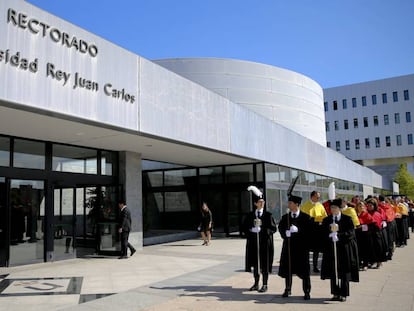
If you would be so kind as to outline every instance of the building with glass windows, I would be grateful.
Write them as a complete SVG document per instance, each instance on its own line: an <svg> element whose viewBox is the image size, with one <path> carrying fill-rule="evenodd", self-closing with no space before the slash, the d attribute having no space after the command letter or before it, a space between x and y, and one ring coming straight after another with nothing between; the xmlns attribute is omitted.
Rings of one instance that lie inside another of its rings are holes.
<svg viewBox="0 0 414 311"><path fill-rule="evenodd" d="M324 107L326 119L327 146L343 154L348 158L374 170L385 178L384 184L389 188L401 163L407 163L407 167L410 173L414 176L414 159L413 128L412 117L414 113L414 75L407 75L392 78L324 89Z"/></svg>
<svg viewBox="0 0 414 311"><path fill-rule="evenodd" d="M3 39L0 44L0 217L0 266L18 265L42 261L51 261L104 252L112 253L120 249L117 230L118 200L125 199L131 212L133 225L130 241L139 249L154 232L195 232L199 219L201 202L205 201L212 210L215 230L227 235L238 234L243 216L253 207L247 186L254 184L264 190L268 207L278 220L286 209L287 189L294 178L299 177L294 193L306 199L311 191L318 190L327 198L327 187L334 180L338 196L365 195L392 190L384 184L381 174L347 159L344 155L326 147L325 124L322 89L314 80L297 73L263 64L227 59L193 59L151 61L130 52L22 0L2 0L0 4L0 30ZM198 72L190 77L189 71Z"/></svg>

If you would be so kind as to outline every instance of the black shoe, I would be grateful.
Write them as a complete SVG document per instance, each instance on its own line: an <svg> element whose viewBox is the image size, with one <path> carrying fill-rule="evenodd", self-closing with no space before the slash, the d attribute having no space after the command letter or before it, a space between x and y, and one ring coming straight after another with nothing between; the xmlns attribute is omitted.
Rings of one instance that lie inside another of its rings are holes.
<svg viewBox="0 0 414 311"><path fill-rule="evenodd" d="M339 300L337 301L344 302L346 301L346 297L341 297L343 296L339 297Z"/></svg>
<svg viewBox="0 0 414 311"><path fill-rule="evenodd" d="M248 290L253 291L254 291L257 290L255 291L259 290L259 288L257 284L255 284Z"/></svg>
<svg viewBox="0 0 414 311"><path fill-rule="evenodd" d="M284 298L288 297L291 293L291 291L289 290L285 290L283 294L282 295L283 299Z"/></svg>
<svg viewBox="0 0 414 311"><path fill-rule="evenodd" d="M320 270L316 267L314 267L313 270L314 273L320 273Z"/></svg>
<svg viewBox="0 0 414 311"><path fill-rule="evenodd" d="M130 256L133 256L136 251L136 249L132 249L131 252Z"/></svg>
<svg viewBox="0 0 414 311"><path fill-rule="evenodd" d="M308 293L307 292L304 296L304 300L310 300L310 294Z"/></svg>
<svg viewBox="0 0 414 311"><path fill-rule="evenodd" d="M334 301L340 301L340 298L342 297L335 295L329 300Z"/></svg>
<svg viewBox="0 0 414 311"><path fill-rule="evenodd" d="M267 285L263 285L261 289L258 291L262 293L267 292L268 288L268 286Z"/></svg>
<svg viewBox="0 0 414 311"><path fill-rule="evenodd" d="M125 256L122 256L118 257L118 259L127 259L129 257Z"/></svg>

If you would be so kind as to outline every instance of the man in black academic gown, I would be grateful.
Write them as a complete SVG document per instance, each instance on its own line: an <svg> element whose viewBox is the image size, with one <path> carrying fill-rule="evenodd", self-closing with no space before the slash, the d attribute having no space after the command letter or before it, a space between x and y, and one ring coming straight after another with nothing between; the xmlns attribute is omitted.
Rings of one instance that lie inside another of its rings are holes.
<svg viewBox="0 0 414 311"><path fill-rule="evenodd" d="M354 227L351 217L343 214L340 210L340 205L341 199L336 199L331 203L330 208L332 214L325 218L322 223L322 227L324 240L323 254L321 272L321 279L330 279L331 293L333 294L332 301L346 301L346 297L349 296L349 281L355 282L359 282L359 264L358 251Z"/></svg>
<svg viewBox="0 0 414 311"><path fill-rule="evenodd" d="M301 197L291 195L288 200L289 213L283 215L278 227L281 236L283 240L283 244L281 253L279 270L278 275L283 278L285 278L285 290L281 297L288 297L291 293L292 279L292 275L295 274L302 279L302 285L304 293L304 299L309 301L311 288L310 273L309 252L310 238L312 230L312 222L310 216L300 211Z"/></svg>
<svg viewBox="0 0 414 311"><path fill-rule="evenodd" d="M253 195L253 199L256 209L245 216L242 229L247 239L246 248L246 271L250 272L253 267L254 283L250 290L251 291L256 290L260 292L266 292L268 288L268 276L272 271L272 267L274 256L274 250L273 235L277 229L275 221L271 213L264 210L265 202L262 196ZM262 287L259 290L259 282L260 276L258 266L258 262L260 263L260 271L262 275L263 283ZM258 246L257 241L259 241L259 249Z"/></svg>

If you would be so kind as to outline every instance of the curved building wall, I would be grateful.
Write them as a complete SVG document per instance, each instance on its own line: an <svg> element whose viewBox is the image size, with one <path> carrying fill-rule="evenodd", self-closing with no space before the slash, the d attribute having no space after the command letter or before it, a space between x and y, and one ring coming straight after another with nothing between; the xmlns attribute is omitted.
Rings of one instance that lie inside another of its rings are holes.
<svg viewBox="0 0 414 311"><path fill-rule="evenodd" d="M268 65L253 62L229 59L199 58L176 58L156 60L154 62L225 97L231 101L247 108L321 145L326 146L325 118L323 104L323 90L316 82L305 76L295 72Z"/></svg>

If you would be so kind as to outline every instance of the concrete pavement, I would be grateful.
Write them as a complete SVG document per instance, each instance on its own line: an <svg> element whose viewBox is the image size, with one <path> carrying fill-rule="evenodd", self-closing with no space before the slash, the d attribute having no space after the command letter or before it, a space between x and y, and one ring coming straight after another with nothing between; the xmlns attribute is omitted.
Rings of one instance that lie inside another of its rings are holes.
<svg viewBox="0 0 414 311"><path fill-rule="evenodd" d="M278 310L329 310L383 310L414 311L414 246L410 244L403 248L397 248L393 260L385 263L379 270L372 269L360 273L360 283L351 283L351 295L346 302L330 302L329 281L321 281L318 275L312 275L311 301L304 301L300 279L293 277L292 297L281 298L284 287L284 280L277 276L278 262L281 246L281 242L278 232L275 236L275 255L274 270L269 279L269 291L265 293L251 292L247 291L253 282L252 274L244 272L244 258L245 240L234 238L214 239L210 246L201 246L201 240L192 239L145 247L129 259L119 260L115 257L95 257L7 268L0 268L0 310L134 310L138 311L179 310Z"/></svg>

